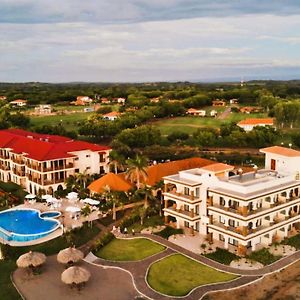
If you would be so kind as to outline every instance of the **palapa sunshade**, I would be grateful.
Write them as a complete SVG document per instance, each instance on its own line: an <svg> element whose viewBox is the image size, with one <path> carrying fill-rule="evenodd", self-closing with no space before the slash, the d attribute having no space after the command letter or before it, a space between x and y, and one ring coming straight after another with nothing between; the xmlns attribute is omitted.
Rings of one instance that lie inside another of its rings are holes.
<svg viewBox="0 0 300 300"><path fill-rule="evenodd" d="M60 251L57 256L57 261L63 264L69 264L67 263L77 262L83 259L84 255L81 251L73 247L69 247Z"/></svg>
<svg viewBox="0 0 300 300"><path fill-rule="evenodd" d="M100 194L106 192L107 190L114 191L119 191L126 192L132 188L132 185L118 174L110 173L109 173L96 180L89 185L88 188L92 193L96 193Z"/></svg>
<svg viewBox="0 0 300 300"><path fill-rule="evenodd" d="M64 283L69 285L73 284L80 285L78 284L84 283L88 281L91 275L89 271L81 267L76 266L72 266L64 271L61 275L61 279Z"/></svg>
<svg viewBox="0 0 300 300"><path fill-rule="evenodd" d="M30 251L30 252L24 254L19 257L16 262L17 266L21 268L33 267L37 267L43 264L46 260L46 256L42 253L38 252L34 252Z"/></svg>

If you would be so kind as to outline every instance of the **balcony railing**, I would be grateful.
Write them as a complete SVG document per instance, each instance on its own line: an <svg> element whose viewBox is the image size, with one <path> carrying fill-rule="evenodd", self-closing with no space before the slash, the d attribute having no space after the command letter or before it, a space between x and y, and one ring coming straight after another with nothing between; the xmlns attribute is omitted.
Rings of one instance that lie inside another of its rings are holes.
<svg viewBox="0 0 300 300"><path fill-rule="evenodd" d="M25 160L20 158L15 158L11 157L11 159L14 163L18 164L23 165L25 164Z"/></svg>
<svg viewBox="0 0 300 300"><path fill-rule="evenodd" d="M172 206L168 207L163 210L166 211L170 213L171 214L178 215L182 215L182 217L187 217L191 219L198 218L199 218L199 214L197 214L193 211L188 211L180 209L176 209Z"/></svg>
<svg viewBox="0 0 300 300"><path fill-rule="evenodd" d="M0 154L0 159L5 159L5 160L9 159L9 155L6 155Z"/></svg>
<svg viewBox="0 0 300 300"><path fill-rule="evenodd" d="M173 191L167 191L169 192L165 192L164 195L169 195L171 197L180 198L184 200L185 199L189 201L199 201L200 199L200 198L193 195L187 195L179 192Z"/></svg>
<svg viewBox="0 0 300 300"><path fill-rule="evenodd" d="M10 167L5 165L0 165L0 169L5 171L9 171L10 169Z"/></svg>

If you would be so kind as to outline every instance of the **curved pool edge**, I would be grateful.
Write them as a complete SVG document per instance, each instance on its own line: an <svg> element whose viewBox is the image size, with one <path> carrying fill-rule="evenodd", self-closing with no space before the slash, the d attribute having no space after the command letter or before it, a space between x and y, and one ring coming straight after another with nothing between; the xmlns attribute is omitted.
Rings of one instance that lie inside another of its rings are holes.
<svg viewBox="0 0 300 300"><path fill-rule="evenodd" d="M42 220L50 220L58 224L55 227L48 231L38 233L26 234L21 234L8 231L0 226L0 243L5 244L12 246L26 246L38 244L50 240L54 238L62 235L64 231L63 226L60 221L55 218L41 217L41 211L37 209L33 208L19 207L14 207L0 212L0 215L9 211L34 211L38 213L38 217ZM52 233L60 231L59 235L52 236ZM10 239L10 237L15 237L15 239ZM34 237L31 240L30 237ZM7 235L8 239L5 238Z"/></svg>

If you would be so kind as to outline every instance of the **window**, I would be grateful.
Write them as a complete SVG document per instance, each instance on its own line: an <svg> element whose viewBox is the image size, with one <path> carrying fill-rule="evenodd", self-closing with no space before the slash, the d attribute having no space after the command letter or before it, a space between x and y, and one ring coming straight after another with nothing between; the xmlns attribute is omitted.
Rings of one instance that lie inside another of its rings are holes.
<svg viewBox="0 0 300 300"><path fill-rule="evenodd" d="M225 206L225 199L222 197L221 196L219 202L220 206Z"/></svg>
<svg viewBox="0 0 300 300"><path fill-rule="evenodd" d="M189 188L185 187L184 188L184 195L189 195Z"/></svg>
<svg viewBox="0 0 300 300"><path fill-rule="evenodd" d="M189 205L185 204L184 205L184 211L189 211Z"/></svg>
<svg viewBox="0 0 300 300"><path fill-rule="evenodd" d="M88 154L87 153L86 158L89 158L91 156Z"/></svg>
<svg viewBox="0 0 300 300"><path fill-rule="evenodd" d="M79 168L77 168L76 170L75 168L75 173L79 173Z"/></svg>
<svg viewBox="0 0 300 300"><path fill-rule="evenodd" d="M223 224L225 224L225 218L223 216L219 216L219 222Z"/></svg>
<svg viewBox="0 0 300 300"><path fill-rule="evenodd" d="M102 166L100 166L99 174L100 173L101 174L105 173L104 167Z"/></svg>
<svg viewBox="0 0 300 300"><path fill-rule="evenodd" d="M185 221L184 222L184 226L188 228L189 228L189 222Z"/></svg>
<svg viewBox="0 0 300 300"><path fill-rule="evenodd" d="M92 167L88 166L87 165L86 170L90 170L91 168Z"/></svg>
<svg viewBox="0 0 300 300"><path fill-rule="evenodd" d="M235 246L238 246L238 241L232 238L228 238L228 243Z"/></svg>
<svg viewBox="0 0 300 300"><path fill-rule="evenodd" d="M77 157L73 160L78 161L79 159L79 157Z"/></svg>
<svg viewBox="0 0 300 300"><path fill-rule="evenodd" d="M225 240L224 236L221 234L219 234L219 240L224 242Z"/></svg>
<svg viewBox="0 0 300 300"><path fill-rule="evenodd" d="M230 226L234 227L235 225L235 221L231 219L229 219L229 226Z"/></svg>

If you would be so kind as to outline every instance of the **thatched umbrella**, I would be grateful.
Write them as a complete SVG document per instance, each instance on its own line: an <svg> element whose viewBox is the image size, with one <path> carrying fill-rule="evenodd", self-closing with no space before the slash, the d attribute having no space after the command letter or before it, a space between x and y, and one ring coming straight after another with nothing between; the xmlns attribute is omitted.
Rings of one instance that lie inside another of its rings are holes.
<svg viewBox="0 0 300 300"><path fill-rule="evenodd" d="M89 271L81 267L75 266L74 266L65 270L61 275L61 279L64 283L69 285L74 286L74 285L80 288L80 286L86 283L89 279L91 275Z"/></svg>
<svg viewBox="0 0 300 300"><path fill-rule="evenodd" d="M37 267L41 266L46 261L46 257L45 254L38 252L33 252L31 251L22 255L17 259L16 263L19 268L28 268L32 270L33 270Z"/></svg>
<svg viewBox="0 0 300 300"><path fill-rule="evenodd" d="M82 258L83 260L84 255L82 252L74 247L70 247L60 251L57 256L57 261L63 264L72 264L72 263L80 261Z"/></svg>

